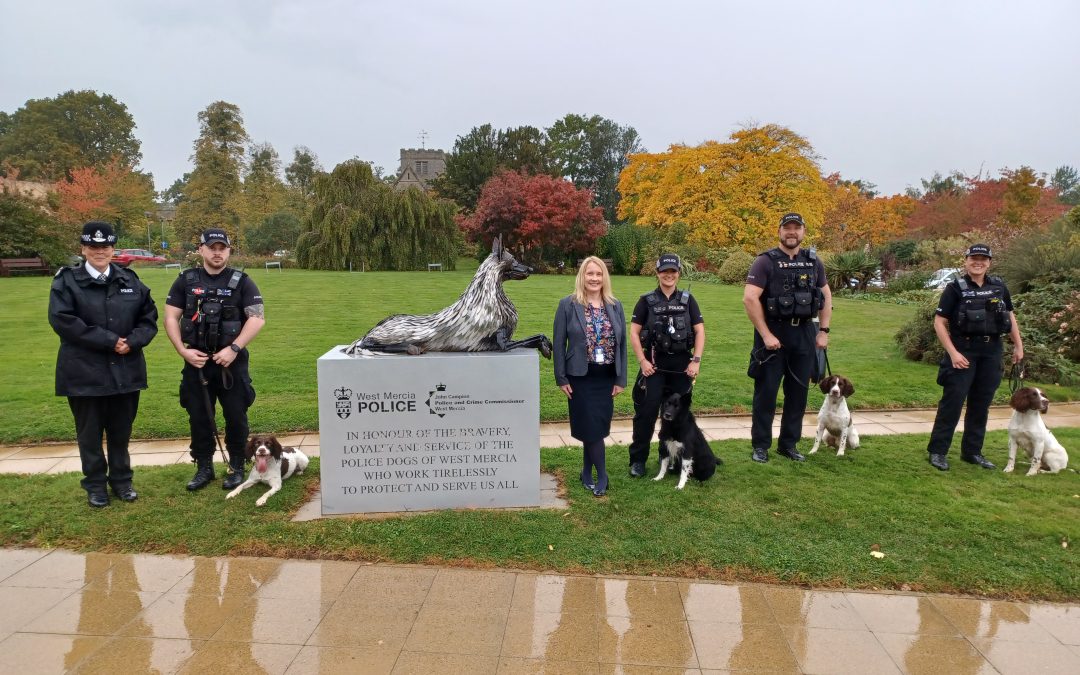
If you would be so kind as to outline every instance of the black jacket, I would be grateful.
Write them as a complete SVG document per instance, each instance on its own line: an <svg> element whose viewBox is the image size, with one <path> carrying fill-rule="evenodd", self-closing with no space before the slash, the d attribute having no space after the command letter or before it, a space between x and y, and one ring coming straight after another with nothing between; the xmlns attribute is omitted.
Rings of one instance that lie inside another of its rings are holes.
<svg viewBox="0 0 1080 675"><path fill-rule="evenodd" d="M52 282L48 314L50 325L61 338L56 367L56 396L103 396L137 391L147 388L146 366L143 349L157 334L157 310L148 287L141 282L135 272L112 264L107 283L103 283L91 277L83 264L62 268ZM120 337L126 338L131 350L127 355L119 355L113 350Z"/></svg>

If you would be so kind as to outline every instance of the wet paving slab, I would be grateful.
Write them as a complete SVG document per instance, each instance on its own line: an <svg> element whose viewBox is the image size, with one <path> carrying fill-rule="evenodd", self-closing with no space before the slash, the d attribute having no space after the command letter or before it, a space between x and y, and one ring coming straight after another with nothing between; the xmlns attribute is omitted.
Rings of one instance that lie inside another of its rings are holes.
<svg viewBox="0 0 1080 675"><path fill-rule="evenodd" d="M688 673L738 672L807 673L1080 673L1080 605L1012 602L940 595L823 590L678 579L572 575L326 561L75 553L61 550L0 549L0 673L117 673Z"/></svg>

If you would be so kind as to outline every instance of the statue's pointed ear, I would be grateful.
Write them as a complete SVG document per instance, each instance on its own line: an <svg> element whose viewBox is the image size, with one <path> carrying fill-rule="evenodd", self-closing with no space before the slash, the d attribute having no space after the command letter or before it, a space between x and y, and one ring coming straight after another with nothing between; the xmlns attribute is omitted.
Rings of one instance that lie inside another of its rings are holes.
<svg viewBox="0 0 1080 675"><path fill-rule="evenodd" d="M496 236L493 240L492 245L492 255L498 257L502 255L503 249L500 236Z"/></svg>

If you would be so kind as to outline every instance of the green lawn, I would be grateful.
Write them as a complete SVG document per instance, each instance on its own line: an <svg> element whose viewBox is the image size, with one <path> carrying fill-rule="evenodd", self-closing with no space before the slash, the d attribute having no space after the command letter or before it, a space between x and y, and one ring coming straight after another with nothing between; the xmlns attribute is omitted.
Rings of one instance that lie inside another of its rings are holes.
<svg viewBox="0 0 1080 675"><path fill-rule="evenodd" d="M251 411L252 429L277 432L317 429L316 359L336 344L350 343L389 313L431 313L453 302L471 279L472 270L440 273L353 273L289 270L285 272L254 270L253 275L265 295L268 323L252 346L251 371L259 397ZM4 363L0 389L0 443L73 439L74 432L70 412L64 400L52 395L58 339L46 322L49 278L0 278L0 363ZM911 314L911 307L842 299L835 302L830 360L835 371L849 375L857 384L853 407L935 406L941 390L935 383L935 367L903 360L892 337ZM741 287L698 284L692 287L706 318L707 344L694 401L699 411L744 412L750 408L752 383L745 374L753 332L741 305ZM188 434L186 416L178 405L180 362L162 330L147 350L150 388L144 392L134 431L136 437L181 437ZM550 332L557 300L572 291L572 276L537 276L505 285L521 316L517 337ZM565 399L555 386L549 361L540 361L541 419L556 420L566 418ZM638 296L655 286L652 277L616 277L613 284L629 315ZM175 271L146 268L138 270L161 308ZM1046 387L1057 400L1080 398L1080 387ZM628 394L617 398L616 415L630 415L633 408ZM808 405L817 408L821 394L814 388Z"/></svg>
<svg viewBox="0 0 1080 675"><path fill-rule="evenodd" d="M76 474L20 476L0 475L0 545L53 547L120 552L256 555L501 567L567 572L648 574L803 584L818 587L891 588L1063 601L1080 601L1080 560L1072 546L1080 519L1080 478L1074 470L1031 478L986 470L956 461L950 473L934 471L925 461L925 435L865 437L864 446L843 459L822 452L801 465L776 457L767 465L752 464L744 441L714 443L725 463L711 481L676 491L674 475L661 483L626 476L626 447L609 448L610 496L596 500L572 479L580 470L580 450L544 450L540 456L544 469L567 477L568 511L448 511L379 520L337 519L291 524L289 515L318 484L318 461L299 479L290 480L265 508L253 506L262 485L227 503L217 484L194 494L184 490L192 467L137 468L135 483L142 497L134 504L117 503L101 511L88 509ZM1005 461L1006 432L990 432L985 454L1000 465ZM1056 434L1066 447L1080 448L1080 429L1064 429ZM876 546L885 556L879 560L870 555ZM655 451L648 468L655 472Z"/></svg>

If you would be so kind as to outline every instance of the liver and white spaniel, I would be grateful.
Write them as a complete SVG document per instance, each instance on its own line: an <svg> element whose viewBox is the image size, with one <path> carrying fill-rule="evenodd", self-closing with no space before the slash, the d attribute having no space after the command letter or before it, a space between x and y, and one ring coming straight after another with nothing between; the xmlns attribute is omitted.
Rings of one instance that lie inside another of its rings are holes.
<svg viewBox="0 0 1080 675"><path fill-rule="evenodd" d="M1018 447L1022 448L1032 461L1026 476L1032 476L1039 472L1056 473L1068 465L1068 454L1046 426L1040 414L1048 410L1049 401L1037 387L1024 387L1017 390L1012 396L1010 404L1014 411L1008 425L1009 439L1009 457L1004 472L1013 472Z"/></svg>
<svg viewBox="0 0 1080 675"><path fill-rule="evenodd" d="M302 474L308 465L310 459L297 448L283 448L273 435L255 435L250 440L246 449L246 457L254 462L253 468L245 481L226 495L226 500L235 497L244 490L262 482L270 485L270 489L256 500L256 506L263 506L269 497L281 489L283 480L295 474Z"/></svg>
<svg viewBox="0 0 1080 675"><path fill-rule="evenodd" d="M815 442L809 454L816 453L823 438L827 445L837 448L837 456L844 456L846 448L859 448L859 437L846 402L847 397L854 393L854 386L848 378L841 376L829 376L819 383L820 390L826 395L818 414L818 424Z"/></svg>

